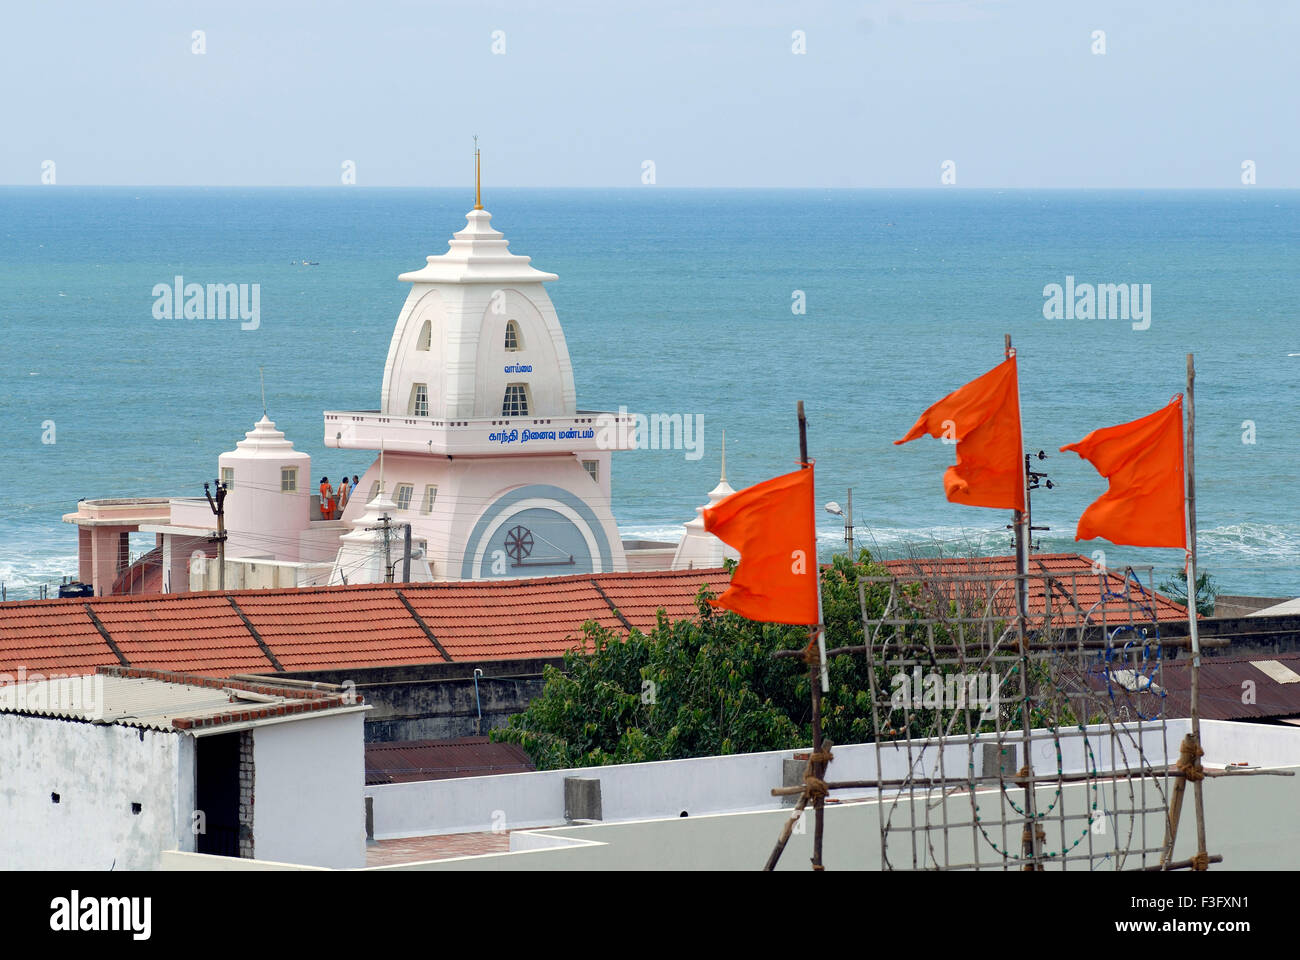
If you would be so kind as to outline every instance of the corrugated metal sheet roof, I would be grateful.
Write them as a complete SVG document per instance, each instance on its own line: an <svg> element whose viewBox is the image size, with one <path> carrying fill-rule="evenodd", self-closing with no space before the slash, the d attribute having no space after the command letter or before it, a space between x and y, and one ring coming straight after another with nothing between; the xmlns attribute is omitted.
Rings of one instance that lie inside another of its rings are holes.
<svg viewBox="0 0 1300 960"><path fill-rule="evenodd" d="M1300 683L1278 681L1260 668L1258 664L1275 663L1300 672L1300 653L1247 658L1202 657L1199 682L1200 716L1205 719L1216 720L1268 719L1300 716ZM1191 662L1189 656L1183 655L1177 659L1164 662L1160 674L1155 673L1154 664L1137 668L1140 674L1151 677L1166 692L1163 697L1151 693L1133 694L1120 688L1112 679L1111 689L1118 704L1127 707L1133 715L1155 716L1161 709L1167 718L1190 717ZM1087 682L1095 691L1107 692L1106 678L1100 664L1088 674ZM1123 667L1115 665L1116 672L1128 666L1127 662Z"/></svg>
<svg viewBox="0 0 1300 960"><path fill-rule="evenodd" d="M365 749L366 785L529 772L535 769L527 754L517 744L492 742L486 737L468 737L446 740L431 740L367 743Z"/></svg>
<svg viewBox="0 0 1300 960"><path fill-rule="evenodd" d="M0 712L169 731L199 729L233 723L259 722L296 714L356 706L339 693L247 683L216 681L209 678L107 667L97 674L65 679L42 679L0 686Z"/></svg>

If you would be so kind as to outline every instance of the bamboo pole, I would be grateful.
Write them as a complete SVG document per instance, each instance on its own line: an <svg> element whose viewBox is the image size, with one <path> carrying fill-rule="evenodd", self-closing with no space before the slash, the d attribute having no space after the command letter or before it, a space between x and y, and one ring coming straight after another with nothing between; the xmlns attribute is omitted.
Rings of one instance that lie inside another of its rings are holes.
<svg viewBox="0 0 1300 960"><path fill-rule="evenodd" d="M791 814L787 819L778 840L763 869L766 873L773 871L792 833L793 828L803 814L807 801L806 787L798 787L798 792L802 794ZM805 766L805 773L809 770L809 766Z"/></svg>
<svg viewBox="0 0 1300 960"><path fill-rule="evenodd" d="M1192 656L1191 679L1191 733L1194 743L1192 763L1197 770L1201 768L1199 696L1200 649L1199 645L1196 573L1197 536L1195 490L1194 445L1195 422L1194 391L1195 370L1193 354L1189 353L1186 360L1186 394L1185 477L1188 559L1187 569L1188 581L1187 591L1189 623ZM1205 869L1205 858L1207 854L1202 781L1197 779L1193 781L1194 808L1196 817L1199 869Z"/></svg>
<svg viewBox="0 0 1300 960"><path fill-rule="evenodd" d="M1185 869L1189 867L1196 868L1200 857L1169 863L1163 863L1157 866L1140 867L1141 871L1150 872L1155 871ZM1222 855L1207 855L1204 859L1206 864L1213 863L1220 863L1224 861Z"/></svg>
<svg viewBox="0 0 1300 960"><path fill-rule="evenodd" d="M798 790L800 797L764 867L765 872L774 870L793 830L794 825L802 814L811 795L815 814L812 867L816 871L823 870L824 807L825 791L823 780L830 757L831 742L823 741L821 725L821 701L823 692L829 692L828 668L825 644L819 567L815 553L815 540L812 546L814 553L808 560L816 581L818 620L810 635L808 645L798 653L809 665L813 751L805 768L804 783ZM807 426L803 401L797 401L801 469L811 469L807 448Z"/></svg>

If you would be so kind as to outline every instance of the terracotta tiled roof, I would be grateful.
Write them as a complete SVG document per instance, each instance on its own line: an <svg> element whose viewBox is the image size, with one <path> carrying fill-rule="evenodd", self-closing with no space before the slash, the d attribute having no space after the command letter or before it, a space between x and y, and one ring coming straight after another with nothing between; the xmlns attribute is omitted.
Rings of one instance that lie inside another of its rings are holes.
<svg viewBox="0 0 1300 960"><path fill-rule="evenodd" d="M413 589L405 593L409 601L454 659L497 659L554 656L575 645L582 638L581 624L592 619L607 627L620 627L608 605L601 601L590 577L566 577L552 580L514 581L509 584L467 583L458 585L455 604L448 604L446 596L438 589Z"/></svg>
<svg viewBox="0 0 1300 960"><path fill-rule="evenodd" d="M630 626L649 631L661 607L674 620L696 615L694 598L702 584L720 594L729 581L724 569L617 573L522 580L389 584L29 601L0 604L0 675L18 670L78 673L103 665L123 665L213 676L441 662L555 657L581 644L583 622L592 620L619 632ZM1087 610L1101 594L1089 559L1073 554L1046 554L1032 558L1056 579L1054 607L1066 603L1072 590L1078 606ZM911 576L920 562L923 576L969 573L1010 577L1013 559L996 557L973 560L890 561L889 572ZM1159 596L1154 601L1162 619L1185 619L1182 608ZM1042 610L1044 593L1041 580L1031 589L1031 609ZM1115 572L1107 577L1113 591L1122 588L1123 577Z"/></svg>
<svg viewBox="0 0 1300 960"><path fill-rule="evenodd" d="M1187 621L1186 609L1152 590L1152 584L1143 583L1141 590L1119 569L1107 570L1104 576L1095 572L1091 558L1072 553L1034 554L1030 557L1028 603L1030 617L1041 617L1046 610L1049 589L1054 622L1073 622L1087 616L1092 610L1092 621L1099 623L1104 609L1112 611L1110 620L1128 620L1128 607L1149 606L1159 621ZM1015 558L1010 556L976 558L931 558L885 561L889 574L910 578L917 576L947 582L964 576L991 579L975 588L983 595L986 589L1008 610L1014 609L1014 588ZM1102 606L1103 588L1108 597Z"/></svg>
<svg viewBox="0 0 1300 960"><path fill-rule="evenodd" d="M334 667L374 666L438 661L443 659L396 594L412 590L410 585L360 585L351 587L242 592L235 595L238 604L286 672ZM258 669L265 670L268 665L265 655Z"/></svg>
<svg viewBox="0 0 1300 960"><path fill-rule="evenodd" d="M145 595L131 598L133 602L122 602L125 597L95 599L89 603L129 665L220 676L243 672L264 670L269 662L225 596L206 593L183 595Z"/></svg>
<svg viewBox="0 0 1300 960"><path fill-rule="evenodd" d="M20 666L28 672L47 672L53 670L68 674L92 673L97 666L121 664L120 660L109 647L89 616L83 601L64 600L60 601L40 601L0 605L0 673L14 675Z"/></svg>
<svg viewBox="0 0 1300 960"><path fill-rule="evenodd" d="M441 662L555 657L581 644L583 623L591 619L611 629L653 628L658 607L677 619L695 614L694 597L703 583L719 593L729 580L724 570L608 574L520 580L361 585L310 588L26 601L0 604L0 675L23 666L29 671L87 672L100 665L125 665L213 676Z"/></svg>

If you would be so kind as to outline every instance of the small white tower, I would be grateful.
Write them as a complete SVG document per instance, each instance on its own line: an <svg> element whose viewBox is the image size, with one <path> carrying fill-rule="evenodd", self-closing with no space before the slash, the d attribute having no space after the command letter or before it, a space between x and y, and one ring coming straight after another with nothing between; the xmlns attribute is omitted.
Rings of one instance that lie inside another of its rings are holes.
<svg viewBox="0 0 1300 960"><path fill-rule="evenodd" d="M696 508L697 516L684 524L685 532L674 556L672 570L717 568L723 565L724 559L739 559L739 552L704 529L703 510L714 506L735 492L726 480L725 465L725 430L722 441L721 475L719 483L709 494L708 505Z"/></svg>
<svg viewBox="0 0 1300 960"><path fill-rule="evenodd" d="M402 573L405 533L398 506L387 492L383 471L383 455L381 449L380 470L377 491L361 513L349 522L353 529L339 538L340 546L329 581L330 585L386 582L391 567L394 582L403 582ZM413 536L411 551L419 556L411 561L410 582L426 582L433 579L427 557L427 544ZM388 519L387 545L385 543L385 515Z"/></svg>
<svg viewBox="0 0 1300 960"><path fill-rule="evenodd" d="M228 557L272 557L287 561L299 561L299 534L309 526L311 459L309 454L294 450L293 445L265 414L236 446L236 450L219 455L220 480L226 482L229 490L224 507L228 536L226 551Z"/></svg>

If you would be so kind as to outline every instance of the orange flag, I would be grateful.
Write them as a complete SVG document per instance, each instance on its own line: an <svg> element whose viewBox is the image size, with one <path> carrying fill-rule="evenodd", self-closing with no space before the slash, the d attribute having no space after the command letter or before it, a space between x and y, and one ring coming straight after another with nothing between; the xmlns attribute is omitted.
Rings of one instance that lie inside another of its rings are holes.
<svg viewBox="0 0 1300 960"><path fill-rule="evenodd" d="M1177 395L1165 408L1134 421L1092 431L1079 442L1061 447L1061 452L1072 450L1088 461L1109 481L1109 490L1086 509L1078 523L1076 541L1101 537L1119 545L1187 548L1185 507L1182 393Z"/></svg>
<svg viewBox="0 0 1300 960"><path fill-rule="evenodd" d="M814 522L815 511L813 470L811 466L738 491L703 511L704 529L739 551L741 558L730 585L714 604L752 620L777 623L812 625L819 623L819 591Z"/></svg>
<svg viewBox="0 0 1300 960"><path fill-rule="evenodd" d="M894 444L903 444L927 433L936 438L956 441L956 463L944 473L944 487L948 501L967 505L1022 510L1025 504L1023 455L1016 360L1014 353L1004 362L930 406L907 434Z"/></svg>

